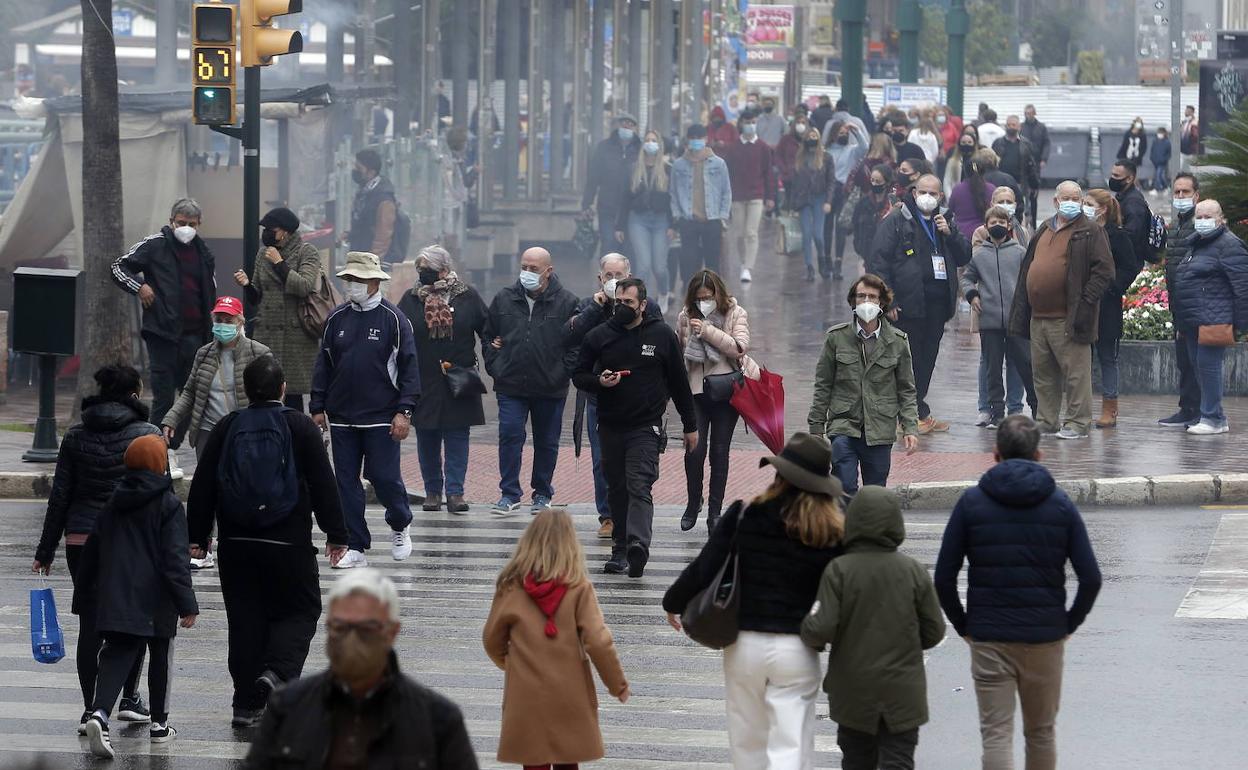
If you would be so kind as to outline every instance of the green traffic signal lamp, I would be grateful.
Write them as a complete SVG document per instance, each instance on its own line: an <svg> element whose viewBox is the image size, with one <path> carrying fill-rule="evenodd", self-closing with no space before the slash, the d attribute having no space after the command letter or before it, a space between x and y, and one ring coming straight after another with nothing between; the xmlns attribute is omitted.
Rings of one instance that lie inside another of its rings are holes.
<svg viewBox="0 0 1248 770"><path fill-rule="evenodd" d="M195 124L216 125L233 125L236 121L235 95L236 83L236 7L213 0L213 2L195 4L192 9L192 37L191 58L193 82L192 114Z"/></svg>

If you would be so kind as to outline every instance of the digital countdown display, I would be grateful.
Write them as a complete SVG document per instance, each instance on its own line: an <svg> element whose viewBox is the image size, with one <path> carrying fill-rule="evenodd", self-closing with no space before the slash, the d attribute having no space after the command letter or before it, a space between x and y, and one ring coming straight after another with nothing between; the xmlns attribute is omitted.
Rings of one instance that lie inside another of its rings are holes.
<svg viewBox="0 0 1248 770"><path fill-rule="evenodd" d="M222 47L196 47L192 51L195 83L202 85L232 85L234 81L234 52L232 48Z"/></svg>

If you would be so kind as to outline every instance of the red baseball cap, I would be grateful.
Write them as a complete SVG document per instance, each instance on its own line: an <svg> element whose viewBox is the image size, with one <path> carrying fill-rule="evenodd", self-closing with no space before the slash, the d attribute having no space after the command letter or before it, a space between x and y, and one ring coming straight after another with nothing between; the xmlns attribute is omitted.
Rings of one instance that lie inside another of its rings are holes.
<svg viewBox="0 0 1248 770"><path fill-rule="evenodd" d="M217 299L216 303L212 311L213 314L221 313L233 316L237 316L243 314L243 303L238 299L231 296L224 296Z"/></svg>

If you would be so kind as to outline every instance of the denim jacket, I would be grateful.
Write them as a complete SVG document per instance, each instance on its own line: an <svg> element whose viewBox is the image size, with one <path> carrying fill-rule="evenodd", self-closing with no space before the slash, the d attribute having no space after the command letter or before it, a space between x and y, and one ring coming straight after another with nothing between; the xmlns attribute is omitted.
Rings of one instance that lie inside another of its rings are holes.
<svg viewBox="0 0 1248 770"><path fill-rule="evenodd" d="M730 180L726 162L721 158L713 154L705 160L704 174L706 215L708 220L729 220L732 200ZM692 219L694 168L693 162L683 155L673 164L670 186L672 215L675 221Z"/></svg>

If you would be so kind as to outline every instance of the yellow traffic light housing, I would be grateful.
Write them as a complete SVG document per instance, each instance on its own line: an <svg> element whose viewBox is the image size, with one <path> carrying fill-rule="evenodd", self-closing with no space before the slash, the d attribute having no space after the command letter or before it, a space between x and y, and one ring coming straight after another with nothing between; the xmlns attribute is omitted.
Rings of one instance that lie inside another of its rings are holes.
<svg viewBox="0 0 1248 770"><path fill-rule="evenodd" d="M236 121L236 39L236 7L218 2L198 3L193 6L191 59L193 71L193 118L195 123L210 125L233 125Z"/></svg>
<svg viewBox="0 0 1248 770"><path fill-rule="evenodd" d="M274 17L302 12L303 0L241 0L242 28L242 63L244 67L265 66L271 64L274 56L301 52L303 48L302 32L295 30L285 30L274 27L272 21Z"/></svg>

